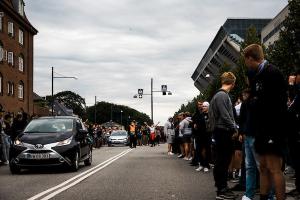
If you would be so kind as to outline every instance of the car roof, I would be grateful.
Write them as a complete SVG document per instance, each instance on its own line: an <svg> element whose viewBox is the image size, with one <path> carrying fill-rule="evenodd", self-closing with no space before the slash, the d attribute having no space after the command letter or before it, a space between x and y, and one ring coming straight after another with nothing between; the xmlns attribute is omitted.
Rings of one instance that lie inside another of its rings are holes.
<svg viewBox="0 0 300 200"><path fill-rule="evenodd" d="M47 116L45 117L40 117L37 119L81 119L75 116Z"/></svg>

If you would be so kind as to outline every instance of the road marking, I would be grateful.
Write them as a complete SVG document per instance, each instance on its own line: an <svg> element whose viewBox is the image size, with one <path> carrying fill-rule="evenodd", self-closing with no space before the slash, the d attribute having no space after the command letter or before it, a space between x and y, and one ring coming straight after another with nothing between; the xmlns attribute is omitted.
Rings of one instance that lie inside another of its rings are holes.
<svg viewBox="0 0 300 200"><path fill-rule="evenodd" d="M55 192L45 197L42 199L49 199L51 198L63 191L75 185L87 178L93 174L104 168L113 162L117 160L125 155L131 151L133 149L128 149L107 160L88 170L84 172L79 174L72 178L67 180L62 183L36 195L26 200L35 200L57 189L62 187L75 180L78 179L78 180L74 182L75 184L71 184L65 187L66 189L62 190L62 191L58 190L59 191L60 191L59 193ZM49 198L46 197L50 196L51 195L51 197ZM77 181L80 180L79 182ZM54 196L52 195L55 194Z"/></svg>

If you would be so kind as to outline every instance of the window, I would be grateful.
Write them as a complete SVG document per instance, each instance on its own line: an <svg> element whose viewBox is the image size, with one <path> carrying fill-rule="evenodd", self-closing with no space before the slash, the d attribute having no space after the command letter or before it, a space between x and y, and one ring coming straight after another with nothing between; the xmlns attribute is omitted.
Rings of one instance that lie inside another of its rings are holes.
<svg viewBox="0 0 300 200"><path fill-rule="evenodd" d="M14 83L11 83L10 87L11 91L10 93L13 97L14 95Z"/></svg>
<svg viewBox="0 0 300 200"><path fill-rule="evenodd" d="M24 35L23 31L19 29L19 42L22 46L23 45L24 39Z"/></svg>
<svg viewBox="0 0 300 200"><path fill-rule="evenodd" d="M24 97L24 85L22 81L20 81L18 87L18 97L19 99L23 99Z"/></svg>
<svg viewBox="0 0 300 200"><path fill-rule="evenodd" d="M23 0L19 0L19 5L18 6L19 10L18 11L21 16L24 16L24 4Z"/></svg>
<svg viewBox="0 0 300 200"><path fill-rule="evenodd" d="M13 52L8 52L8 64L9 64L13 65L14 61L14 57Z"/></svg>
<svg viewBox="0 0 300 200"><path fill-rule="evenodd" d="M12 38L14 35L14 27L12 22L8 22L8 33Z"/></svg>
<svg viewBox="0 0 300 200"><path fill-rule="evenodd" d="M0 95L2 95L3 91L3 86L2 88L3 83L2 85L3 79L3 77L1 73L0 74Z"/></svg>
<svg viewBox="0 0 300 200"><path fill-rule="evenodd" d="M4 51L3 46L0 40L0 62L4 60Z"/></svg>
<svg viewBox="0 0 300 200"><path fill-rule="evenodd" d="M23 55L20 55L19 58L19 71L23 72L24 70L24 62Z"/></svg>
<svg viewBox="0 0 300 200"><path fill-rule="evenodd" d="M10 96L11 89L10 84L11 86L10 82L7 82L7 95Z"/></svg>
<svg viewBox="0 0 300 200"><path fill-rule="evenodd" d="M0 31L4 30L3 29L2 27L4 26L2 25L3 23L3 17L4 13L2 12L0 12Z"/></svg>

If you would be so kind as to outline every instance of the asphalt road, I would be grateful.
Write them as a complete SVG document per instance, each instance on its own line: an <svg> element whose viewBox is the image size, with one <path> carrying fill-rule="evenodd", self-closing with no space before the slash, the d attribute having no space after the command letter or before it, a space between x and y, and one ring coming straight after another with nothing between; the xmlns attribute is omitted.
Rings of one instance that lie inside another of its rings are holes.
<svg viewBox="0 0 300 200"><path fill-rule="evenodd" d="M85 167L82 163L80 170L76 173L58 169L50 169L28 170L24 171L19 175L11 175L7 166L0 166L0 200L17 200L28 199L32 200L41 199L45 200L47 199L98 200L102 199L109 200L161 200L211 200L215 199L215 190L213 180L212 172L206 173L195 172L194 167L189 166L189 161L185 161L174 156L168 156L166 152L166 144L152 148L147 146L130 150L128 147L104 147L94 150L93 155L93 164L89 167Z"/></svg>

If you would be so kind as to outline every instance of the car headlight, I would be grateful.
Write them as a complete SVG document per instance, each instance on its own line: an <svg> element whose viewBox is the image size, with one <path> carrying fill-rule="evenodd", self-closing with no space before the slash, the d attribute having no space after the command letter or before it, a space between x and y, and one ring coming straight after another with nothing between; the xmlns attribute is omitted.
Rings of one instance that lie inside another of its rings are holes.
<svg viewBox="0 0 300 200"><path fill-rule="evenodd" d="M69 145L71 143L73 136L65 140L58 142L59 143L55 146L60 146Z"/></svg>
<svg viewBox="0 0 300 200"><path fill-rule="evenodd" d="M19 146L24 146L24 144L18 139L17 138L14 142L14 145Z"/></svg>

